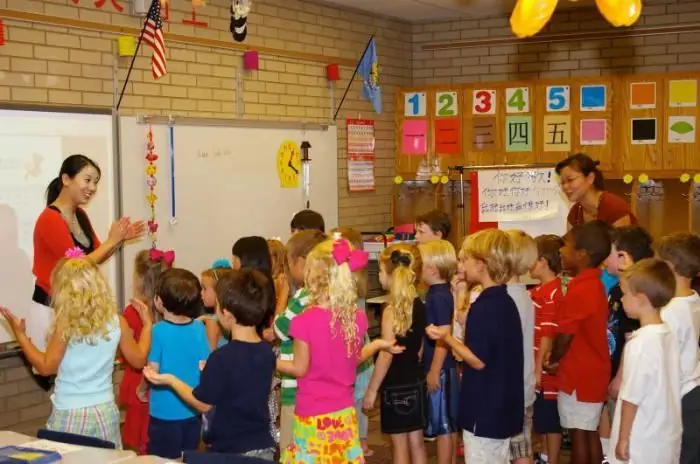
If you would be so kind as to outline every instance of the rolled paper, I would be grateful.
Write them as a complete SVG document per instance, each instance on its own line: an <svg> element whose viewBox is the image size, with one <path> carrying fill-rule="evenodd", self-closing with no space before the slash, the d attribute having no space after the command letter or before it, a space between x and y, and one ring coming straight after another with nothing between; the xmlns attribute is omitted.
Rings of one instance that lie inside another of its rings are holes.
<svg viewBox="0 0 700 464"><path fill-rule="evenodd" d="M510 23L513 33L520 38L531 37L541 31L550 20L557 6L558 0L518 0L510 18Z"/></svg>
<svg viewBox="0 0 700 464"><path fill-rule="evenodd" d="M696 184L700 184L700 174L695 174L694 179L693 177L693 182Z"/></svg>
<svg viewBox="0 0 700 464"><path fill-rule="evenodd" d="M649 176L646 174L641 174L638 179L641 184L646 184L649 180Z"/></svg>
<svg viewBox="0 0 700 464"><path fill-rule="evenodd" d="M121 36L117 38L118 49L118 53L120 57L133 57L136 51L136 44L133 36Z"/></svg>
<svg viewBox="0 0 700 464"><path fill-rule="evenodd" d="M626 174L623 178L624 183L626 184L630 184L633 182L634 178L631 174Z"/></svg>
<svg viewBox="0 0 700 464"><path fill-rule="evenodd" d="M680 176L680 180L682 183L686 183L690 181L691 177L690 174L686 173L685 173Z"/></svg>

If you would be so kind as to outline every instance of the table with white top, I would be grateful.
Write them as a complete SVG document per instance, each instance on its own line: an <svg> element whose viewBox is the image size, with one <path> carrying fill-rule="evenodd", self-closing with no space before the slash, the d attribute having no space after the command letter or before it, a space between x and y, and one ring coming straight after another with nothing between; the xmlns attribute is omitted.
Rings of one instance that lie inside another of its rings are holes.
<svg viewBox="0 0 700 464"><path fill-rule="evenodd" d="M70 452L61 453L62 455L61 463L70 464L112 464L116 463L125 464L153 464L174 462L166 459L153 456L138 456L132 451L105 449L79 446L67 445L60 443L50 442L56 444L56 450L61 450L61 448L72 448ZM0 447L9 446L17 446L30 445L30 442L37 441L37 438L10 431L0 431ZM42 440L44 443L48 440Z"/></svg>

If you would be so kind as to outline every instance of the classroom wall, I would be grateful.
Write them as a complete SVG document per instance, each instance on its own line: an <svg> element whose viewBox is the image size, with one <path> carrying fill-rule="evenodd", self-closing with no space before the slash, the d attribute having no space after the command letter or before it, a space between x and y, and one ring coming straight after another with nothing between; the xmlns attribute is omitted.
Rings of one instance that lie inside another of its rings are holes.
<svg viewBox="0 0 700 464"><path fill-rule="evenodd" d="M340 58L347 64L341 68L342 81L336 82L335 96L338 103L370 35L376 33L384 100L384 114L376 115L369 104L360 98L360 85L356 79L339 116L339 218L341 224L367 230L385 229L390 223L390 193L394 164L394 87L410 84L410 26L396 21L298 0L255 0L249 19L249 32L245 44L253 48L262 46L280 51L305 52L327 62ZM114 34L5 19L7 45L0 48L0 102L111 107L113 87L112 53L116 46ZM232 118L237 116L235 78L242 51L167 42L169 75L157 81L152 78L149 66L150 49L144 47L133 71L122 106L122 114L153 114ZM325 68L327 63L261 53L260 71L245 73L243 91L245 106L244 117L253 119L327 122L330 117L330 100ZM377 138L376 193L347 193L344 118L359 115L376 118ZM139 19L128 14L128 0L106 0L100 9L94 0L0 0L0 8L113 25L139 28ZM181 24L192 17L190 0L172 0L166 32L233 42L229 29L229 0L209 0L204 8L198 9L196 19L209 23L207 28ZM120 80L124 79L129 58L122 58ZM125 8L119 13L112 3Z"/></svg>
<svg viewBox="0 0 700 464"><path fill-rule="evenodd" d="M410 26L396 21L314 4L305 0L256 0L249 21L248 46L279 49L279 56L289 51L304 52L326 62L344 59L335 93L337 104L371 33L376 34L383 92L383 115L374 114L369 103L360 98L360 85L356 82L350 90L339 119L339 218L341 224L365 230L385 229L390 223L391 185L394 169L394 88L410 84ZM115 34L4 19L6 44L0 48L0 102L111 107L113 86L112 73ZM236 116L235 68L241 63L241 51L205 46L167 43L169 75L155 83L150 73L148 48L136 62L122 107L122 114L153 114L232 118ZM324 62L261 54L260 71L244 74L245 117L253 119L323 122L329 119L330 103ZM0 428L34 433L44 423L51 409L48 397L35 386L20 358L0 359ZM359 115L376 119L376 192L360 194L347 192L344 118ZM125 12L118 13L110 0L100 8L95 7L96 0L79 0L76 6L72 0L0 0L0 10L5 9L135 28L139 26L138 19L127 15L128 1L114 0ZM205 8L198 12L197 19L208 22L209 28L182 25L182 19L191 19L190 0L171 0L170 21L165 29L177 34L223 40L233 44L229 30L228 8L231 0L208 0ZM121 62L120 81L125 77L127 60Z"/></svg>
<svg viewBox="0 0 700 464"><path fill-rule="evenodd" d="M508 81L571 77L597 76L609 74L658 73L700 70L700 32L597 40L571 40L554 43L518 44L509 27L508 16L497 18L451 21L413 25L413 85L478 82L483 81ZM697 24L700 20L700 0L645 0L641 18L634 27L639 28ZM540 36L599 31L615 31L602 17L595 7L564 10L560 7ZM510 39L507 44L487 45L430 51L423 50L424 45L457 41L495 40Z"/></svg>

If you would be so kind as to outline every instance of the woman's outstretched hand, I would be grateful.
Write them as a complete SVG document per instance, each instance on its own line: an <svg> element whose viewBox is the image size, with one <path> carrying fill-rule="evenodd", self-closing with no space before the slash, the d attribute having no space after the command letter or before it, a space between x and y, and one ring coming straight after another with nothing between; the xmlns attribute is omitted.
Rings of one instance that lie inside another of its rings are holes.
<svg viewBox="0 0 700 464"><path fill-rule="evenodd" d="M0 313L6 320L16 338L20 335L26 333L26 325L24 319L20 319L16 316L7 308L0 306Z"/></svg>

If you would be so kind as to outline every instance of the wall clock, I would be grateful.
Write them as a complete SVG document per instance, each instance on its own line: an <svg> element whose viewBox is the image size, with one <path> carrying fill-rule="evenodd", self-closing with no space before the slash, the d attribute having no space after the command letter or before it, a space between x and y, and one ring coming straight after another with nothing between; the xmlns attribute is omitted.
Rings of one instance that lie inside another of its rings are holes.
<svg viewBox="0 0 700 464"><path fill-rule="evenodd" d="M300 178L302 169L301 162L301 152L297 143L290 140L286 140L280 144L277 154L277 170L281 188L298 188L300 185Z"/></svg>

